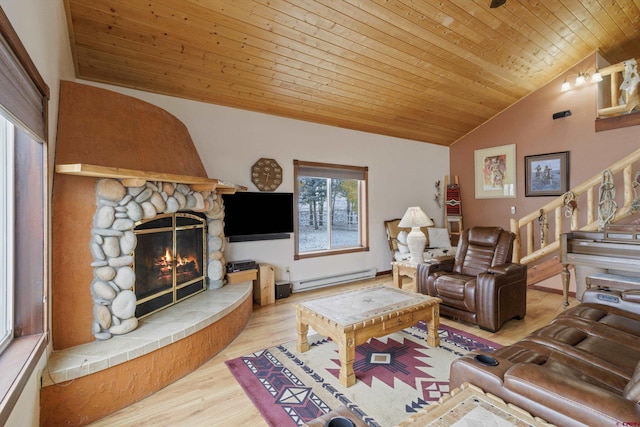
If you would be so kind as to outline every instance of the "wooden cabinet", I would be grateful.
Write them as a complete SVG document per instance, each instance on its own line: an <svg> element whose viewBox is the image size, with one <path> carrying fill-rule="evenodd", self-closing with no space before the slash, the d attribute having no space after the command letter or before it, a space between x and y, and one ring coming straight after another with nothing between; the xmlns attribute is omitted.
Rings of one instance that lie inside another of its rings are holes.
<svg viewBox="0 0 640 427"><path fill-rule="evenodd" d="M253 283L253 297L255 303L262 306L275 303L275 270L274 266L267 264L259 264L257 279Z"/></svg>
<svg viewBox="0 0 640 427"><path fill-rule="evenodd" d="M227 273L227 280L229 284L235 284L244 282L249 281L255 281L257 277L258 270L254 269L239 271L237 272Z"/></svg>

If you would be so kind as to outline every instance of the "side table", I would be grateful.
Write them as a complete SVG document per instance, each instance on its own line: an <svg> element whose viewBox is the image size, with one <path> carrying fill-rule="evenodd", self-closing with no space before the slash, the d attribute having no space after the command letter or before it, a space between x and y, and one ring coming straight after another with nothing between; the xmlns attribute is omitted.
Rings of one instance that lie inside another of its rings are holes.
<svg viewBox="0 0 640 427"><path fill-rule="evenodd" d="M408 261L395 262L390 263L392 264L392 274L393 286L398 288L402 288L402 277L408 277L412 279L414 287L414 290L417 290L416 286L416 282L417 264L412 263ZM429 263L429 260L425 260L425 263Z"/></svg>
<svg viewBox="0 0 640 427"><path fill-rule="evenodd" d="M275 302L275 269L272 265L260 263L259 265L257 277L253 282L253 294L254 302L260 306L272 304Z"/></svg>
<svg viewBox="0 0 640 427"><path fill-rule="evenodd" d="M393 286L398 288L402 288L402 278L405 276L411 278L415 287L415 278L417 270L417 265L407 261L405 262L392 262L392 268Z"/></svg>

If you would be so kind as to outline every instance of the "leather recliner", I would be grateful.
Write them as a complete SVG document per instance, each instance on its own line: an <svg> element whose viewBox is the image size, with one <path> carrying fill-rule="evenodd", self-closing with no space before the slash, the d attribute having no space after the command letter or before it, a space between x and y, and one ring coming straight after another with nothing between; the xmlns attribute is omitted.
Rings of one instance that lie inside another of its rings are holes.
<svg viewBox="0 0 640 427"><path fill-rule="evenodd" d="M484 329L494 332L501 328L504 322L513 318L522 319L526 313L526 284L527 266L510 262L515 234L500 227L474 227L462 231L455 256L438 257L431 261L417 266L416 285L417 291L441 299L440 310L441 314L475 324Z"/></svg>

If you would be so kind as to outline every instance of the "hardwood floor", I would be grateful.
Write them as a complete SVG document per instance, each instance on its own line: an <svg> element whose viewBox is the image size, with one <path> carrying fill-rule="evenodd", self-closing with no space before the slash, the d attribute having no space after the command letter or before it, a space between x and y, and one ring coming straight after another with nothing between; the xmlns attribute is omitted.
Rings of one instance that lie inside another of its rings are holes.
<svg viewBox="0 0 640 427"><path fill-rule="evenodd" d="M336 292L381 283L391 285L391 275L373 279L340 286L293 294L289 298L278 300L272 305L255 308L251 319L244 331L226 348L197 370L147 398L96 422L91 426L158 426L165 425L194 427L201 426L268 426L223 362L271 346L296 339L295 310L293 306L295 302ZM446 318L441 318L441 323L461 329L504 345L510 344L546 324L562 310L562 295L533 290L528 290L527 316L523 321L509 320L498 333L492 333ZM414 285L405 280L404 288L411 289Z"/></svg>

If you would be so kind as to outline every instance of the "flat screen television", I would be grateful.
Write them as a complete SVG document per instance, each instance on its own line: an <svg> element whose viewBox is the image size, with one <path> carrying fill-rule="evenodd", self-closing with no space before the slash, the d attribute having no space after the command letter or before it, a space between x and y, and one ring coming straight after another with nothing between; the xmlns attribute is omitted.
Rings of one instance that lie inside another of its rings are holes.
<svg viewBox="0 0 640 427"><path fill-rule="evenodd" d="M238 192L234 194L226 194L222 196L225 207L225 224L224 231L230 242L281 239L290 239L289 233L294 232L293 211L293 193L271 192Z"/></svg>

